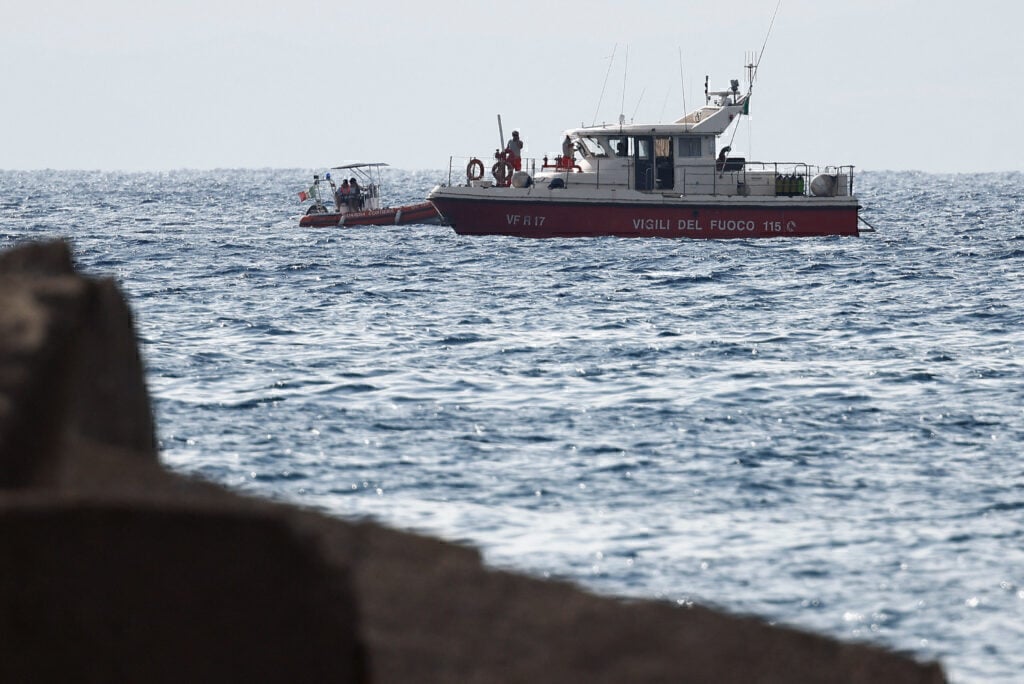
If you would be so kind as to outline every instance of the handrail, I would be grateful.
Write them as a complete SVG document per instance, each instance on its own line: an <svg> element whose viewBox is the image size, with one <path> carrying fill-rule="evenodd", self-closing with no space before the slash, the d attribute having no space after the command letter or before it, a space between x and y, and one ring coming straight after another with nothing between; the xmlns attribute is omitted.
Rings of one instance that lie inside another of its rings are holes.
<svg viewBox="0 0 1024 684"><path fill-rule="evenodd" d="M751 186L750 174L769 173L775 176L803 178L805 182L788 190L788 194L810 195L810 180L820 173L844 178L847 196L854 196L854 165L816 165L801 161L769 161L745 160L738 169L726 171L719 169L716 160L703 160L698 165L680 164L675 166L676 181L673 192L683 196L692 194L696 186L691 187L692 183L701 183L699 194L704 194L708 186L694 178L708 178L711 182L710 194L717 195L722 192L731 194L739 183L754 187L757 181ZM541 172L552 172L565 176L566 184L577 173L592 174L596 189L602 185L602 158L595 157L590 160L590 168L584 171L576 163L569 169L540 165ZM485 162L485 173L487 173L486 161L491 157L461 156L453 155L449 157L448 184L469 184L469 179L460 182L456 169L457 165L466 164L475 158ZM538 157L523 157L522 168L532 175L537 175ZM628 187L633 186L635 165L632 158L625 158L625 168ZM652 176L656 172L652 168L647 174Z"/></svg>

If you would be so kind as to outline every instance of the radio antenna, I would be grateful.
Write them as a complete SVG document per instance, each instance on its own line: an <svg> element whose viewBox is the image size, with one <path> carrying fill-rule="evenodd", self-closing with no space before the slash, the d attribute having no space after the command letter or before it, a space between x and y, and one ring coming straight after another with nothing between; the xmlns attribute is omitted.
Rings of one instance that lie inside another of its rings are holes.
<svg viewBox="0 0 1024 684"><path fill-rule="evenodd" d="M778 0L777 4L775 9L761 49L756 61L748 66L750 83L749 90L752 90L753 85L760 62L762 58L781 4L782 0Z"/></svg>
<svg viewBox="0 0 1024 684"><path fill-rule="evenodd" d="M622 124L624 117L625 89L626 89L628 69L628 57L629 47L627 43L624 62L623 83L620 110L620 125Z"/></svg>
<svg viewBox="0 0 1024 684"><path fill-rule="evenodd" d="M681 46L679 49L678 47L680 78L680 83L682 95L683 111L683 117L687 114L686 100L683 67Z"/></svg>
<svg viewBox="0 0 1024 684"><path fill-rule="evenodd" d="M609 59L609 64L603 84L601 93L593 121L591 125L596 125L596 119L599 113L600 108L606 88L611 69L613 65L615 53L617 48L617 43L613 47L613 51Z"/></svg>
<svg viewBox="0 0 1024 684"><path fill-rule="evenodd" d="M636 114L642 101L644 95L646 91L645 87L641 92L640 96L639 96L637 104L630 120L631 124L635 120Z"/></svg>

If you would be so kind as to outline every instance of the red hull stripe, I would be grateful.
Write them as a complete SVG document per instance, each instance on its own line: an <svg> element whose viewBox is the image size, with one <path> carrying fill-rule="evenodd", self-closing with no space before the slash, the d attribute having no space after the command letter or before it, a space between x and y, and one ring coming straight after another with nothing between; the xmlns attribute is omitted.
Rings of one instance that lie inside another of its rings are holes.
<svg viewBox="0 0 1024 684"><path fill-rule="evenodd" d="M464 235L504 235L539 238L616 236L621 237L658 237L712 239L826 236L833 235L858 236L858 206L852 203L830 206L820 204L801 206L781 201L776 205L725 206L692 204L672 207L654 207L631 204L600 203L508 202L467 198L435 197L432 201L457 233Z"/></svg>
<svg viewBox="0 0 1024 684"><path fill-rule="evenodd" d="M438 222L440 217L434 206L429 201L417 204L368 211L352 212L344 214L333 213L327 214L314 214L303 216L299 223L300 227L351 227L375 225L402 225Z"/></svg>

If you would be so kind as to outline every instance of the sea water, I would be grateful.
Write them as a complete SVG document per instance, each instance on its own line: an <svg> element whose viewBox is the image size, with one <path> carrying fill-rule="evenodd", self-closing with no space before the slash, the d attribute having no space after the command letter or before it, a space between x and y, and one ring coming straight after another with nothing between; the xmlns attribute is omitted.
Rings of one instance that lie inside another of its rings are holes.
<svg viewBox="0 0 1024 684"><path fill-rule="evenodd" d="M168 467L246 492L439 536L479 548L489 564L539 576L565 578L598 593L705 605L940 660L954 681L1018 681L1024 671L1024 238L1021 174L953 175L865 172L855 178L866 219L879 230L859 238L704 241L637 239L526 240L502 237L460 237L444 226L300 230L298 193L312 179L306 170L222 170L161 173L0 172L0 247L58 236L71 240L80 269L117 279L133 309L155 408L162 459ZM419 201L447 172L391 172L387 179L391 203Z"/></svg>

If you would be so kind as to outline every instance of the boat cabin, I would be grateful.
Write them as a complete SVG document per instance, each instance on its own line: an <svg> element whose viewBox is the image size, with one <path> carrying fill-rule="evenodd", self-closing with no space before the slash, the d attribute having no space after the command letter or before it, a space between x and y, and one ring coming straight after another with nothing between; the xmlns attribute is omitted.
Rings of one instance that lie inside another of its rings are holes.
<svg viewBox="0 0 1024 684"><path fill-rule="evenodd" d="M613 132L597 131L590 129L569 132L582 158L576 162L581 172L593 174L594 184L621 184L640 191L670 191L683 188L689 175L690 185L699 181L698 177L715 172L715 136L694 134L687 131L679 131L680 126L664 127L647 127L640 130L629 130L634 127L621 127Z"/></svg>
<svg viewBox="0 0 1024 684"><path fill-rule="evenodd" d="M727 186L740 187L739 193L745 194L735 178L718 177L722 174L744 173L744 159L729 156L729 148L716 149L717 138L742 114L748 112L749 94L740 94L737 81L733 81L731 90L707 93L706 104L674 122L666 124L626 124L621 117L618 123L571 129L565 132L573 143L575 154L571 161L559 158L554 165L546 164L537 179L541 183L545 177L573 171L574 175L564 177L563 182L598 186L621 185L638 191L689 194L730 194Z"/></svg>

